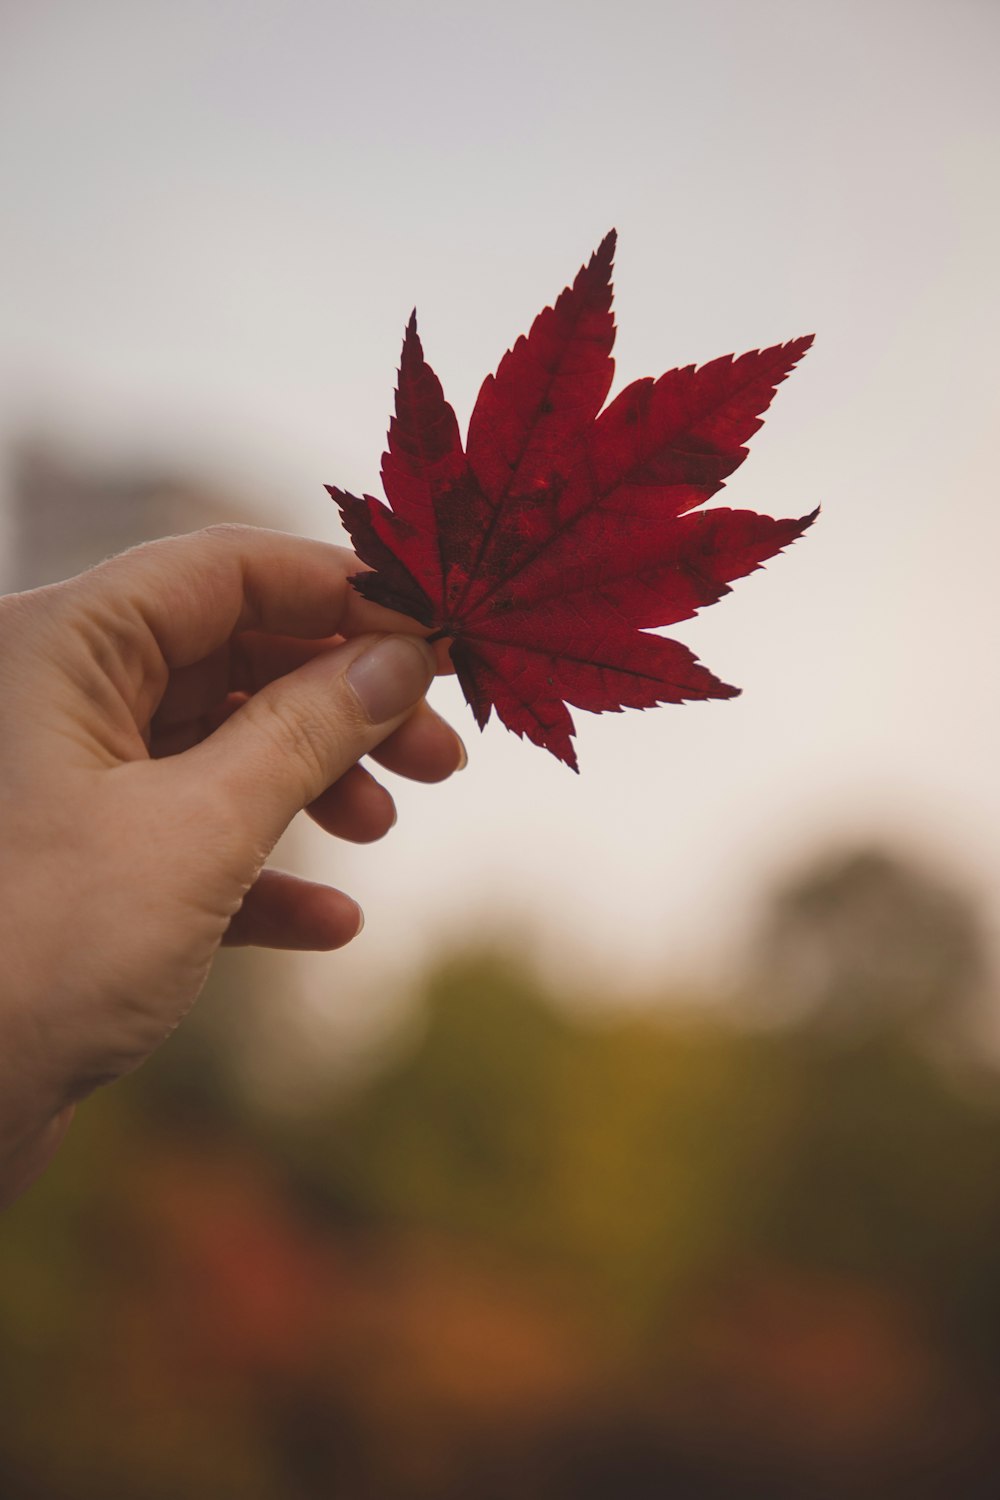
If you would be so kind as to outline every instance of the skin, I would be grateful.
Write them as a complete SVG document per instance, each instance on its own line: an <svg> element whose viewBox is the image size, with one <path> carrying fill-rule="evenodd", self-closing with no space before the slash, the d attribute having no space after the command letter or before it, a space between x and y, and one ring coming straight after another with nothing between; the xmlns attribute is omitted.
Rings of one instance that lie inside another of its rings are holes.
<svg viewBox="0 0 1000 1500"><path fill-rule="evenodd" d="M423 700L439 661L411 621L364 601L347 583L359 561L343 549L255 528L219 527L137 548L63 584L0 599L0 953L0 1202L12 1199L44 1170L65 1133L79 1098L135 1068L166 1038L192 1006L223 943L326 951L347 944L362 927L360 908L344 893L264 866L278 837L302 808L332 835L363 843L382 837L396 820L391 796L359 761L363 755L395 773L423 782L438 782L466 763L461 741Z"/></svg>

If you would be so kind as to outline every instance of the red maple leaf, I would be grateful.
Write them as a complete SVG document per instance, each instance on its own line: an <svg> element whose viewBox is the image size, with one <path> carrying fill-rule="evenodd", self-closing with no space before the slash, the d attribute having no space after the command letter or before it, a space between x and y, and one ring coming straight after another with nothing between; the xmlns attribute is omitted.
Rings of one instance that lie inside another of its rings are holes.
<svg viewBox="0 0 1000 1500"><path fill-rule="evenodd" d="M818 512L787 521L727 507L696 511L738 466L779 384L811 345L812 337L633 382L602 411L613 376L612 231L556 303L542 312L481 386L463 449L456 417L424 355L413 314L406 331L382 477L389 504L329 487L360 559L375 571L355 576L354 585L365 597L415 618L438 638L447 637L459 682L481 728L494 707L503 723L577 769L568 704L598 712L738 694L699 663L687 647L649 631L684 620L728 592L730 584L799 537Z"/></svg>

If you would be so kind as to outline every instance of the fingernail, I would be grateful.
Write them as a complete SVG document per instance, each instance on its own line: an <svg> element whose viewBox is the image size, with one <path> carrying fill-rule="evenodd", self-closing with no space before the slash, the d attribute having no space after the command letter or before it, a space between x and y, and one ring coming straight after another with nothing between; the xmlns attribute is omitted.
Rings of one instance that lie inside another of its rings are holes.
<svg viewBox="0 0 1000 1500"><path fill-rule="evenodd" d="M365 918L363 910L358 906L358 924L354 936L355 938L360 935L365 925Z"/></svg>
<svg viewBox="0 0 1000 1500"><path fill-rule="evenodd" d="M433 676L433 661L430 651L418 639L405 636L392 636L380 640L352 662L346 671L346 679L358 698L371 724L380 724L411 708L423 696Z"/></svg>
<svg viewBox="0 0 1000 1500"><path fill-rule="evenodd" d="M458 745L459 753L459 759L455 769L459 771L463 770L468 764L468 755L466 747L460 736L455 736Z"/></svg>

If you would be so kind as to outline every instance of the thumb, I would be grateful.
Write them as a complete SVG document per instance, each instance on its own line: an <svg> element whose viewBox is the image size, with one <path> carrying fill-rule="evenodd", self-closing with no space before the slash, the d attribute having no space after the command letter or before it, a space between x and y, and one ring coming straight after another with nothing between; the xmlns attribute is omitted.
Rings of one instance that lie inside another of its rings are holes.
<svg viewBox="0 0 1000 1500"><path fill-rule="evenodd" d="M189 768L208 780L215 789L240 809L240 818L253 845L271 847L297 813L346 772L360 758L391 734L421 700L434 676L435 661L432 651L417 635L362 636L318 656L257 692L209 737L183 757Z"/></svg>

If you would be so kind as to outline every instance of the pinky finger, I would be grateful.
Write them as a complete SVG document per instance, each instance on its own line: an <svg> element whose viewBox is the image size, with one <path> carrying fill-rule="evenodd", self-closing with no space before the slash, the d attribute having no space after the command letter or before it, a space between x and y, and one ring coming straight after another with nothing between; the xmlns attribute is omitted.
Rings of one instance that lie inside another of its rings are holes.
<svg viewBox="0 0 1000 1500"><path fill-rule="evenodd" d="M239 911L232 920L223 941L228 946L253 945L270 948L312 951L328 951L342 947L358 935L363 925L363 915L357 903L344 892L279 871L265 869L248 892Z"/></svg>

